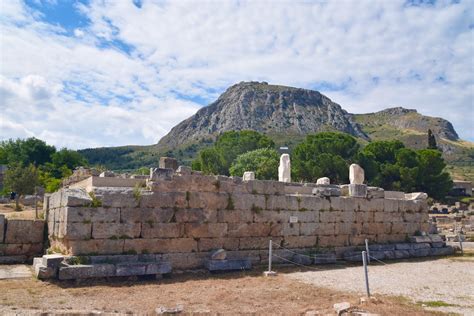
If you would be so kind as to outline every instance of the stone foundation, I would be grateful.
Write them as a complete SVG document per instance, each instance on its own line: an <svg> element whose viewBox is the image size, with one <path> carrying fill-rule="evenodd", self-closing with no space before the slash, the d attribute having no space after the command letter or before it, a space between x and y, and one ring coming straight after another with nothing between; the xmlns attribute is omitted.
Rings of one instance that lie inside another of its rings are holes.
<svg viewBox="0 0 474 316"><path fill-rule="evenodd" d="M249 258L255 265L267 261L268 244L270 239L278 246L304 251L361 246L367 238L370 243L384 244L405 242L409 237L428 230L428 208L425 200L409 200L399 195L395 198L382 198L384 190L372 188L370 198L344 196L344 189L325 185L288 183L256 180L244 181L239 177L207 176L196 173L170 173L165 169L157 169L153 177L156 181L148 181L148 188L106 187L89 186L93 181L85 181L86 187L58 191L49 197L48 230L52 249L70 255L162 254L175 268L202 268L210 250L221 248L227 250L229 259Z"/></svg>

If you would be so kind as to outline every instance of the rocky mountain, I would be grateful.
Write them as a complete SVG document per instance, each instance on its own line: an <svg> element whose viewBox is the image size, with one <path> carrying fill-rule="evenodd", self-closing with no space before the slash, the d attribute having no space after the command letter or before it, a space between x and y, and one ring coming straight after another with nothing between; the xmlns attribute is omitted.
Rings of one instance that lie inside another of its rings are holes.
<svg viewBox="0 0 474 316"><path fill-rule="evenodd" d="M367 136L358 124L354 122L351 115L327 97L316 91L291 87L272 85L262 82L242 82L228 88L217 100L208 106L201 109L194 115L178 124L165 136L158 143L159 148L173 149L183 144L214 136L229 130L253 130L271 135L283 134L288 135L304 135L324 131L341 131L368 140Z"/></svg>

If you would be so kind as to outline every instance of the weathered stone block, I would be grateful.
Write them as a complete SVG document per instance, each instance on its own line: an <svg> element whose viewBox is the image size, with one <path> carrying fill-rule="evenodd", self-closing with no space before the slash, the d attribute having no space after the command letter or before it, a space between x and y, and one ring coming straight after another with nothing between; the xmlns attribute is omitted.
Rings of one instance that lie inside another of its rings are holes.
<svg viewBox="0 0 474 316"><path fill-rule="evenodd" d="M159 168L170 169L175 170L178 168L178 164L176 159L175 158L167 157L160 157L159 164Z"/></svg>
<svg viewBox="0 0 474 316"><path fill-rule="evenodd" d="M273 236L298 236L300 233L300 223L284 223L280 224L272 225L272 229L271 234Z"/></svg>
<svg viewBox="0 0 474 316"><path fill-rule="evenodd" d="M253 181L248 181L248 182L244 184L247 188L247 192L253 194L255 193L261 195L275 195L275 194L279 195L283 195L285 192L285 184L281 182L269 180L255 180Z"/></svg>
<svg viewBox="0 0 474 316"><path fill-rule="evenodd" d="M243 180L244 181L248 181L255 180L255 172L251 171L246 171L245 173L244 171L243 178L242 176Z"/></svg>
<svg viewBox="0 0 474 316"><path fill-rule="evenodd" d="M417 257L422 257L429 256L431 253L431 248L424 248L420 249L414 249L408 250L410 254L410 256Z"/></svg>
<svg viewBox="0 0 474 316"><path fill-rule="evenodd" d="M230 210L222 209L224 210L219 210L217 213L217 222L233 223L246 222L251 222L253 221L254 213L250 210Z"/></svg>
<svg viewBox="0 0 474 316"><path fill-rule="evenodd" d="M335 247L348 246L349 244L349 235L344 235L340 234L342 235L324 236L318 236L318 246L321 247Z"/></svg>
<svg viewBox="0 0 474 316"><path fill-rule="evenodd" d="M132 252L134 251L138 253L164 253L187 252L192 252L197 251L197 242L192 238L175 238L171 239L135 239L125 240L124 247L124 252Z"/></svg>
<svg viewBox="0 0 474 316"><path fill-rule="evenodd" d="M94 265L71 265L59 268L59 280L82 279L93 278L108 277L115 276L115 265L111 264L98 264Z"/></svg>
<svg viewBox="0 0 474 316"><path fill-rule="evenodd" d="M232 194L228 196L228 206L226 206L226 209L230 209L229 205L232 203L235 209L240 210L249 210L258 208L259 209L263 209L266 207L265 202L265 196L257 194Z"/></svg>
<svg viewBox="0 0 474 316"><path fill-rule="evenodd" d="M217 222L217 210L201 209L188 209L178 209L175 214L176 223L177 222L188 223L186 222L195 223L213 223Z"/></svg>
<svg viewBox="0 0 474 316"><path fill-rule="evenodd" d="M290 248L302 248L315 247L317 244L317 237L315 236L285 236L284 241L285 247Z"/></svg>
<svg viewBox="0 0 474 316"><path fill-rule="evenodd" d="M221 271L244 270L250 270L252 266L251 261L250 259L227 259L225 260L206 260L205 263L207 269L212 272Z"/></svg>
<svg viewBox="0 0 474 316"><path fill-rule="evenodd" d="M41 255L43 250L43 245L42 243L30 244L26 244L22 243L18 244L14 244L4 243L5 244L0 244L0 256L24 256L31 257L39 255Z"/></svg>
<svg viewBox="0 0 474 316"><path fill-rule="evenodd" d="M47 267L41 264L39 264L34 266L34 273L35 277L41 280L50 279L54 279L57 277L57 273L58 269L56 268Z"/></svg>
<svg viewBox="0 0 474 316"><path fill-rule="evenodd" d="M114 254L122 254L124 247L124 240L118 240L104 239L96 240L93 239L89 240L77 240L67 241L64 243L66 248L68 249L68 253L72 255L88 255L93 254L97 255Z"/></svg>
<svg viewBox="0 0 474 316"><path fill-rule="evenodd" d="M174 169L168 168L150 168L150 180L154 182L167 181L173 180L172 179L174 173Z"/></svg>
<svg viewBox="0 0 474 316"><path fill-rule="evenodd" d="M177 174L182 175L191 175L192 171L191 167L185 166L179 166L176 172Z"/></svg>
<svg viewBox="0 0 474 316"><path fill-rule="evenodd" d="M91 256L87 257L88 261L88 263L93 264L97 264L108 263L112 264L125 263L139 262L139 255L100 255L98 256ZM153 258L153 261L155 261L155 254Z"/></svg>
<svg viewBox="0 0 474 316"><path fill-rule="evenodd" d="M398 250L408 250L412 249L412 244L408 243L399 243L395 244L395 249Z"/></svg>
<svg viewBox="0 0 474 316"><path fill-rule="evenodd" d="M253 211L253 221L257 223L271 223L269 222L278 223L284 223L289 222L289 219L292 214L290 211L279 211L281 212L275 211L262 210L257 212ZM246 221L241 221L244 222Z"/></svg>
<svg viewBox="0 0 474 316"><path fill-rule="evenodd" d="M319 221L322 223L334 223L336 222L338 218L339 212L335 211L327 210L329 211L320 211L319 216Z"/></svg>
<svg viewBox="0 0 474 316"><path fill-rule="evenodd" d="M432 248L431 251L431 255L434 256L444 256L453 255L454 253L454 248L450 246L446 246L448 247Z"/></svg>
<svg viewBox="0 0 474 316"><path fill-rule="evenodd" d="M204 267L205 260L207 260L208 253L168 253L162 255L163 260L170 263L173 269L191 269L200 268Z"/></svg>
<svg viewBox="0 0 474 316"><path fill-rule="evenodd" d="M350 197L365 198L367 197L367 186L363 184L349 184L349 195Z"/></svg>
<svg viewBox="0 0 474 316"><path fill-rule="evenodd" d="M294 254L292 258L292 261L296 262L297 264L306 265L310 265L313 263L313 259L310 255L306 254Z"/></svg>
<svg viewBox="0 0 474 316"><path fill-rule="evenodd" d="M43 235L45 223L41 220L28 220L12 219L8 219L6 229L4 242L8 244L32 243L43 243Z"/></svg>
<svg viewBox="0 0 474 316"><path fill-rule="evenodd" d="M141 197L137 198L134 193L132 188L118 188L104 187L94 188L94 193L95 198L100 202L102 207L136 207L140 205L141 199L145 195L143 192Z"/></svg>
<svg viewBox="0 0 474 316"><path fill-rule="evenodd" d="M135 263L124 263L116 264L116 271L115 276L135 276L144 275L146 274L146 270L147 264L145 263L137 262Z"/></svg>
<svg viewBox="0 0 474 316"><path fill-rule="evenodd" d="M413 243L430 243L432 241L430 237L431 236L411 236L410 238L410 242Z"/></svg>
<svg viewBox="0 0 474 316"><path fill-rule="evenodd" d="M351 262L361 262L362 260L362 252L360 251L348 251L343 254L344 261L345 260Z"/></svg>
<svg viewBox="0 0 474 316"><path fill-rule="evenodd" d="M371 186L367 187L367 198L370 199L384 199L385 195L384 189L377 187L369 187Z"/></svg>
<svg viewBox="0 0 474 316"><path fill-rule="evenodd" d="M318 185L312 190L312 194L319 197L330 197L335 196L333 197L341 196L341 189L339 186L335 185Z"/></svg>
<svg viewBox="0 0 474 316"><path fill-rule="evenodd" d="M143 193L140 199L139 203L140 207L151 208L162 208L185 207L189 207L189 194L186 194L186 192L160 192L155 191L151 192L147 192Z"/></svg>
<svg viewBox="0 0 474 316"><path fill-rule="evenodd" d="M227 193L204 192L189 192L188 196L189 200L188 207L190 208L194 208L215 209L213 210L222 209L227 209L229 201L229 197Z"/></svg>
<svg viewBox="0 0 474 316"><path fill-rule="evenodd" d="M95 239L106 239L110 238L115 239L123 239L136 238L140 237L141 227L141 223L133 223L128 222L124 223L93 223L92 230L92 237Z"/></svg>
<svg viewBox="0 0 474 316"><path fill-rule="evenodd" d="M400 201L396 199L386 199L388 198L384 199L384 212L399 212L400 210L400 204L403 204L404 201ZM386 190L385 192L387 192Z"/></svg>
<svg viewBox="0 0 474 316"><path fill-rule="evenodd" d="M340 235L338 234L345 235L355 235L361 232L356 229L356 226L358 226L351 222L339 222L335 223L335 235Z"/></svg>
<svg viewBox="0 0 474 316"><path fill-rule="evenodd" d="M186 223L185 226L185 233L187 237L199 238L208 237L222 237L226 236L227 232L227 223Z"/></svg>
<svg viewBox="0 0 474 316"><path fill-rule="evenodd" d="M319 235L317 236L326 235L334 235L335 233L335 224L333 223L300 223L300 235L305 236L312 236Z"/></svg>
<svg viewBox="0 0 474 316"><path fill-rule="evenodd" d="M409 258L410 256L410 254L408 250L395 250L393 251L395 259L402 259Z"/></svg>
<svg viewBox="0 0 474 316"><path fill-rule="evenodd" d="M270 239L276 244L280 244L280 243L282 239L278 237L244 237L239 239L239 247L241 250L252 249L268 249L269 245L269 241Z"/></svg>
<svg viewBox="0 0 474 316"><path fill-rule="evenodd" d="M221 248L227 250L238 250L239 248L239 239L237 238L200 238L198 241L198 249L200 252L204 252L209 251L215 249L219 249Z"/></svg>
<svg viewBox="0 0 474 316"><path fill-rule="evenodd" d="M141 223L170 223L177 212L178 211L171 208L142 208L140 212L141 214ZM133 219L135 216L135 214L131 214L124 216L124 214L127 214L129 209L125 209L126 213L124 213L122 209L122 220L129 222L129 221L134 222Z"/></svg>
<svg viewBox="0 0 474 316"><path fill-rule="evenodd" d="M315 264L332 264L336 263L336 254L334 253L319 253L314 255L313 262Z"/></svg>
<svg viewBox="0 0 474 316"><path fill-rule="evenodd" d="M228 223L228 237L254 237L269 236L271 229L270 225L265 223Z"/></svg>
<svg viewBox="0 0 474 316"><path fill-rule="evenodd" d="M163 262L155 263L150 263L146 264L146 268L145 273L146 275L157 274L170 274L172 271L172 267L170 263L165 261L161 261Z"/></svg>
<svg viewBox="0 0 474 316"><path fill-rule="evenodd" d="M60 232L59 237L61 238L65 238L69 240L86 240L91 239L92 226L92 222L65 222L62 226L64 229Z"/></svg>
<svg viewBox="0 0 474 316"><path fill-rule="evenodd" d="M385 191L385 199L395 199L404 200L405 198L405 194L404 192L396 191Z"/></svg>
<svg viewBox="0 0 474 316"><path fill-rule="evenodd" d="M184 224L180 223L161 223L145 222L141 224L141 238L178 238L184 236Z"/></svg>

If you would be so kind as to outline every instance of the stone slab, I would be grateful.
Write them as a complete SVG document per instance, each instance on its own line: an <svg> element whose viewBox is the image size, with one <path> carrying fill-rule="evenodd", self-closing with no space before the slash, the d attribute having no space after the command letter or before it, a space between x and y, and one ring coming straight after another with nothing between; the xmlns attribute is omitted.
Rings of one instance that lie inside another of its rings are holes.
<svg viewBox="0 0 474 316"><path fill-rule="evenodd" d="M312 257L306 254L294 254L292 258L292 261L296 262L298 264L307 266L312 264L313 262L313 261Z"/></svg>
<svg viewBox="0 0 474 316"><path fill-rule="evenodd" d="M62 267L60 267L59 272L58 278L61 280L82 279L93 278L108 277L115 276L115 265L111 264L96 264L94 265L69 265Z"/></svg>
<svg viewBox="0 0 474 316"><path fill-rule="evenodd" d="M336 254L334 253L323 253L321 254L315 254L313 259L313 263L316 264L332 264L336 263Z"/></svg>
<svg viewBox="0 0 474 316"><path fill-rule="evenodd" d="M134 276L145 275L146 271L146 268L147 264L139 262L135 262L137 263L121 263L116 265L116 271L115 275L118 276Z"/></svg>
<svg viewBox="0 0 474 316"><path fill-rule="evenodd" d="M2 214L0 214L0 243L3 243L4 239L5 223L5 216Z"/></svg>
<svg viewBox="0 0 474 316"><path fill-rule="evenodd" d="M49 268L58 268L61 263L64 259L64 256L59 254L51 254L49 255L43 255L42 259L41 260L42 265Z"/></svg>
<svg viewBox="0 0 474 316"><path fill-rule="evenodd" d="M4 242L8 244L19 244L24 243L26 244L43 243L44 221L40 220L30 220L8 219L7 223Z"/></svg>
<svg viewBox="0 0 474 316"><path fill-rule="evenodd" d="M224 271L241 270L249 270L253 267L252 266L250 259L228 259L224 260L207 260L205 261L205 265L208 270L212 272Z"/></svg>
<svg viewBox="0 0 474 316"><path fill-rule="evenodd" d="M446 246L448 247L434 248L432 248L431 251L431 255L434 256L444 256L453 255L454 253L454 248L450 246Z"/></svg>

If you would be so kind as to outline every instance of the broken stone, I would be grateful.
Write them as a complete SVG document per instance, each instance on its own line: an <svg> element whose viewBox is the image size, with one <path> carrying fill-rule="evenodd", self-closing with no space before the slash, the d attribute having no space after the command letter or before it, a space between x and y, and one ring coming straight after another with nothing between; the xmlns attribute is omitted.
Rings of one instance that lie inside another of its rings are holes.
<svg viewBox="0 0 474 316"><path fill-rule="evenodd" d="M243 177L243 181L246 181L255 180L255 173L252 171L246 171L245 173L244 171Z"/></svg>
<svg viewBox="0 0 474 316"><path fill-rule="evenodd" d="M321 197L340 196L341 194L341 190L339 186L335 185L318 185L312 190L312 194Z"/></svg>
<svg viewBox="0 0 474 316"><path fill-rule="evenodd" d="M157 315L165 315L178 314L183 312L184 310L184 309L183 305L177 305L177 306L172 308L168 308L163 306L156 309L155 311Z"/></svg>
<svg viewBox="0 0 474 316"><path fill-rule="evenodd" d="M177 170L177 173L181 175L191 175L192 173L192 169L190 167L186 166L179 166Z"/></svg>
<svg viewBox="0 0 474 316"><path fill-rule="evenodd" d="M337 315L341 315L341 314L349 309L350 309L351 305L349 302L340 302L342 303L337 303L333 305L334 310L336 311Z"/></svg>
<svg viewBox="0 0 474 316"><path fill-rule="evenodd" d="M367 198L370 199L383 199L385 196L385 191L383 188L375 187L367 187Z"/></svg>
<svg viewBox="0 0 474 316"><path fill-rule="evenodd" d="M223 249L220 249L213 251L210 256L210 259L213 260L225 260L227 258L227 254L225 250Z"/></svg>
<svg viewBox="0 0 474 316"><path fill-rule="evenodd" d="M404 194L404 198L407 200L425 200L429 197L428 196L426 193L422 192L416 192L414 193L410 193Z"/></svg>
<svg viewBox="0 0 474 316"><path fill-rule="evenodd" d="M293 259L293 261L299 264L304 265L311 265L313 262L312 258L306 255L302 254L295 254L292 259Z"/></svg>
<svg viewBox="0 0 474 316"><path fill-rule="evenodd" d="M250 270L252 266L251 263L250 259L228 259L224 260L209 260L205 261L206 267L210 272L224 271L241 270Z"/></svg>
<svg viewBox="0 0 474 316"><path fill-rule="evenodd" d="M105 171L101 173L100 173L99 177L115 177L115 173L112 171Z"/></svg>
<svg viewBox="0 0 474 316"><path fill-rule="evenodd" d="M167 180L171 180L172 176L173 176L174 170L173 169L155 168L150 168L150 180L153 181Z"/></svg>
<svg viewBox="0 0 474 316"><path fill-rule="evenodd" d="M360 165L355 164L351 164L349 168L349 174L350 184L363 184L365 175L364 173L364 169L359 166Z"/></svg>
<svg viewBox="0 0 474 316"><path fill-rule="evenodd" d="M165 157L160 157L159 166L159 168L164 169L172 169L173 171L177 170L178 166L177 160L175 158Z"/></svg>
<svg viewBox="0 0 474 316"><path fill-rule="evenodd" d="M317 180L316 184L329 185L330 183L330 179L327 177L323 177L318 179Z"/></svg>
<svg viewBox="0 0 474 316"><path fill-rule="evenodd" d="M280 182L291 182L291 167L290 158L289 154L282 154L280 158L280 164L278 169L279 179Z"/></svg>

